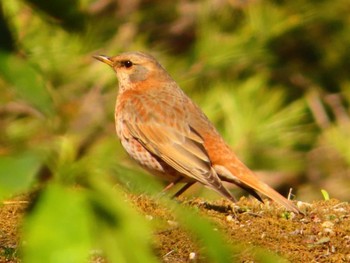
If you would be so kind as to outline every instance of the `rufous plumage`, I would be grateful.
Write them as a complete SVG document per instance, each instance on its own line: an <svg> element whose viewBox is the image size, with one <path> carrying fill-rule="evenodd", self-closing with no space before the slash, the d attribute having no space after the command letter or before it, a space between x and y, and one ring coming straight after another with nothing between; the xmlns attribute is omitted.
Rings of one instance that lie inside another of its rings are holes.
<svg viewBox="0 0 350 263"><path fill-rule="evenodd" d="M153 174L161 177L171 183L167 188L181 181L187 184L176 194L179 195L194 183L198 182L219 193L229 199L235 201L234 197L224 185L223 181L233 183L247 191L262 202L259 192L284 206L289 210L298 213L298 208L289 200L284 197L265 183L258 179L256 175L241 162L200 108L182 91L178 85L153 56L140 52L127 52L113 57L101 56L93 56L112 67L116 73L119 81L119 88L115 111L115 120L117 134L127 153L143 167Z"/></svg>

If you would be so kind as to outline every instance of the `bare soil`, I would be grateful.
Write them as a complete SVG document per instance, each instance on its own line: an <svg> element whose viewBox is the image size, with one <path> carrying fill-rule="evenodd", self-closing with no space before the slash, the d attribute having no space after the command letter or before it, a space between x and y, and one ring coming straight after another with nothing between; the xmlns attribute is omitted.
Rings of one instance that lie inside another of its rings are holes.
<svg viewBox="0 0 350 263"><path fill-rule="evenodd" d="M350 207L349 203L337 200L317 201L311 204L299 203L299 207L304 211L306 215L296 215L292 213L284 213L280 207L267 200L264 205L250 198L242 197L233 209L231 204L225 200L221 199L210 203L200 199L182 200L182 205L196 207L200 214L212 220L215 227L225 233L229 244L242 246L242 251L240 255L232 255L240 262L252 262L252 248L257 247L274 252L291 262L350 262ZM161 262L208 262L202 253L202 249L192 236L178 224L169 210L161 206L155 201L145 196L130 196L131 201L140 212L155 225L154 230L154 249ZM19 227L28 203L22 197L3 203L0 207L0 262L20 262L18 254L19 240ZM104 259L94 259L98 262L104 262ZM190 260L192 256L194 260Z"/></svg>

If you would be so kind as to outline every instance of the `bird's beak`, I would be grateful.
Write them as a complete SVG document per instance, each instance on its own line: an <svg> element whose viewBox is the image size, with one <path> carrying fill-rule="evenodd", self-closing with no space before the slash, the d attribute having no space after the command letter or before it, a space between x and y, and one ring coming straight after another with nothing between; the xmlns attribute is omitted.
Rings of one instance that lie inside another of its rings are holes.
<svg viewBox="0 0 350 263"><path fill-rule="evenodd" d="M114 66L114 64L110 57L109 57L102 55L94 55L93 57L98 60L102 62L107 64L108 65L112 67Z"/></svg>

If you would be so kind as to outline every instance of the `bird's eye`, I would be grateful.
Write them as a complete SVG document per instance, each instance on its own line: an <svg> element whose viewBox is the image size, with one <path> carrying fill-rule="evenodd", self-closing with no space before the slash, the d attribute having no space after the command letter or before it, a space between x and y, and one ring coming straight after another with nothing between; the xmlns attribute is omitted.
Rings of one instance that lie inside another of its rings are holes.
<svg viewBox="0 0 350 263"><path fill-rule="evenodd" d="M123 64L125 68L129 68L133 66L133 63L129 60L125 60L127 61L123 61Z"/></svg>

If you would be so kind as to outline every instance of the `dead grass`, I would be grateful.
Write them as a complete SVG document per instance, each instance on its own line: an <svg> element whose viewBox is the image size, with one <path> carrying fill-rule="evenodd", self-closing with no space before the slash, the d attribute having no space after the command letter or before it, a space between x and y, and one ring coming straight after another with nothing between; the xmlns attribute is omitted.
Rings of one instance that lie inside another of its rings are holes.
<svg viewBox="0 0 350 263"><path fill-rule="evenodd" d="M24 212L28 204L28 201L24 200L23 197L19 197L12 200L3 202L3 203L0 207L0 262L16 263L19 262L18 259L19 235L19 229Z"/></svg>
<svg viewBox="0 0 350 263"><path fill-rule="evenodd" d="M225 233L228 242L234 246L240 244L243 252L239 255L232 255L240 262L248 262L253 259L254 247L259 247L277 253L292 262L350 262L350 204L336 200L322 201L317 201L311 204L302 204L301 208L305 210L306 215L296 215L283 212L279 207L268 201L263 205L254 200L245 198L241 198L233 212L231 204L225 200L208 203L200 199L188 200L183 200L182 205L196 207L200 213L213 221L215 227ZM169 210L160 206L157 202L145 196L130 196L132 202L135 206L154 226L154 250L162 262L188 262L190 257L195 257L195 262L207 262L200 247L193 237L178 224ZM0 208L0 262L19 262L19 257L17 252L20 238L18 232L19 228L27 203L21 202L18 198L3 204Z"/></svg>

